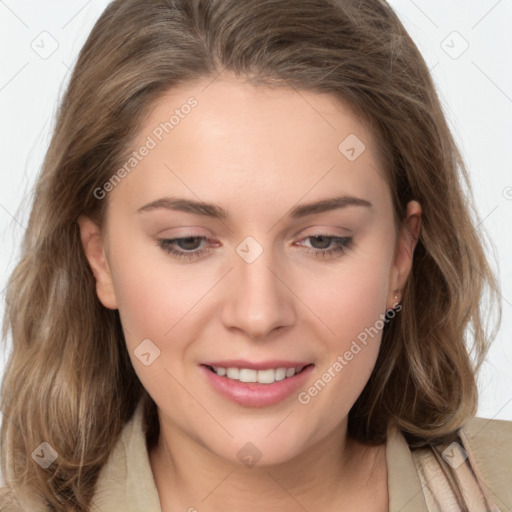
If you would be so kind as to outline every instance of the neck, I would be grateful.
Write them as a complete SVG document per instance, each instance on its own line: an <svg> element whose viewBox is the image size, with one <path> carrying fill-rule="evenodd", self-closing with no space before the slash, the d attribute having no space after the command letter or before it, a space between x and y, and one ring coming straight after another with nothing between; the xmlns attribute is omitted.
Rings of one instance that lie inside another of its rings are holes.
<svg viewBox="0 0 512 512"><path fill-rule="evenodd" d="M279 510L284 512L302 510L330 510L334 503L343 503L344 510L357 509L363 504L363 497L369 493L375 497L376 484L387 497L387 475L385 467L385 445L377 447L366 446L348 437L345 424L334 434L319 441L288 461L272 465L248 467L225 459L212 452L177 428L161 423L161 432L157 445L148 453L163 512L179 510L205 512L223 510L242 510L250 512L264 509Z"/></svg>

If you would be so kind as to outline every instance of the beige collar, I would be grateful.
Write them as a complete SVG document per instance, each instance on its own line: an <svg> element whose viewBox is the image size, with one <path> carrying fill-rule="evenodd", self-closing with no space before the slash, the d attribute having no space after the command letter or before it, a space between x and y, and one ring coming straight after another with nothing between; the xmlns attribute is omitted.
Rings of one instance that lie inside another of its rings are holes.
<svg viewBox="0 0 512 512"><path fill-rule="evenodd" d="M145 438L142 427L143 421L141 404L139 404L131 420L127 423L115 448L100 475L93 503L101 512L141 512L161 512L160 503L151 468L147 451ZM404 512L428 512L420 481L413 458L403 435L395 430L390 430L386 447L386 452L388 475L389 510Z"/></svg>
<svg viewBox="0 0 512 512"><path fill-rule="evenodd" d="M386 455L388 475L389 511L411 512L428 512L427 506L419 477L415 463L408 445L403 435L398 429L389 428L386 445Z"/></svg>

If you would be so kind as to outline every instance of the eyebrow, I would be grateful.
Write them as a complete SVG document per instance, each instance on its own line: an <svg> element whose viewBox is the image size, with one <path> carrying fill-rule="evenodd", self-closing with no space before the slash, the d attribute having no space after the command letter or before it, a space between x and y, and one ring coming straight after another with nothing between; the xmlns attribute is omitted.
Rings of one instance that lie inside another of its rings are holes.
<svg viewBox="0 0 512 512"><path fill-rule="evenodd" d="M229 213L218 205L175 197L163 197L147 204L139 208L136 212L141 213L151 211L158 209L165 209L184 212L213 218L221 220L225 220L229 219ZM288 213L288 217L295 219L333 210L353 206L365 207L370 209L374 206L368 200L352 196L342 195L296 206Z"/></svg>

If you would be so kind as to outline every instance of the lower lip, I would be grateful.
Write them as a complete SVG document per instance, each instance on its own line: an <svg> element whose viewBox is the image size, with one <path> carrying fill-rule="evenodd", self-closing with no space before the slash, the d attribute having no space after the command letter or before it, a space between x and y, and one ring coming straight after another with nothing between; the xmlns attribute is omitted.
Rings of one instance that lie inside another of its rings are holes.
<svg viewBox="0 0 512 512"><path fill-rule="evenodd" d="M314 365L307 366L299 373L293 376L271 384L251 383L246 383L220 376L208 369L209 368L201 364L200 368L205 374L215 391L234 402L247 407L264 407L276 404L298 391L304 384L313 370Z"/></svg>

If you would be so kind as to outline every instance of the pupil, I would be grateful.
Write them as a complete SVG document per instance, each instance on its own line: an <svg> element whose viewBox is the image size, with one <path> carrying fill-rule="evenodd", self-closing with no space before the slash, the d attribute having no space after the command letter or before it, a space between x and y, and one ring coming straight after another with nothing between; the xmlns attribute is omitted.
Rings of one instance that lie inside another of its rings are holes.
<svg viewBox="0 0 512 512"><path fill-rule="evenodd" d="M197 241L200 237L188 237L179 240L179 245L180 245L182 249L188 250L192 250L196 248L197 247L190 247L188 244L192 243L193 246L198 244L194 244L193 241Z"/></svg>
<svg viewBox="0 0 512 512"><path fill-rule="evenodd" d="M320 242L321 247L318 247L316 248L323 249L327 248L330 244L330 240L328 237L322 236L316 236L312 238L314 238L316 242ZM323 247L322 245L322 241L324 241Z"/></svg>

